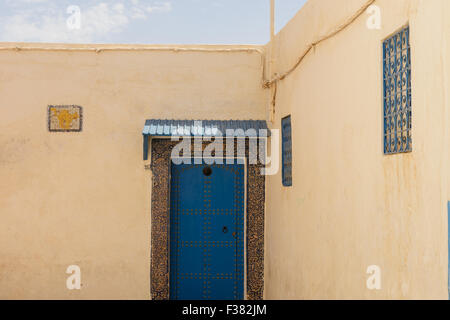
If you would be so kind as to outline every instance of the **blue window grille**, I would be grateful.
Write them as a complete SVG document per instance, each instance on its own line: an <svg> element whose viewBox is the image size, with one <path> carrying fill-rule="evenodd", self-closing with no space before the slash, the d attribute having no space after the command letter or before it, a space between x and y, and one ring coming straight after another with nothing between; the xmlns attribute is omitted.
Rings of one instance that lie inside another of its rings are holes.
<svg viewBox="0 0 450 320"><path fill-rule="evenodd" d="M401 30L387 39L383 43L383 70L384 100L384 154L388 155L390 154L403 153L412 151L411 122L412 118L411 105L411 63L409 33L410 33L409 27L406 27Z"/></svg>
<svg viewBox="0 0 450 320"><path fill-rule="evenodd" d="M282 180L283 186L292 186L292 140L291 133L292 135L291 124L291 116L286 116L288 117L283 118L281 122L282 130Z"/></svg>

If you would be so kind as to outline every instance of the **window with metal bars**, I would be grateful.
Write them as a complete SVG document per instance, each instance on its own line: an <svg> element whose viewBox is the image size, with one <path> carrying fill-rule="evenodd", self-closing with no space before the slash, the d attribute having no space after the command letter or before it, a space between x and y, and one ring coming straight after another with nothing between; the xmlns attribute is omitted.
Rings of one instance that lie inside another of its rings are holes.
<svg viewBox="0 0 450 320"><path fill-rule="evenodd" d="M283 186L292 186L292 141L291 116L287 116L281 120L282 134L282 180Z"/></svg>
<svg viewBox="0 0 450 320"><path fill-rule="evenodd" d="M411 94L411 66L410 43L409 38L410 30L408 25L387 39L383 43L383 70L384 106L384 154L388 155L391 154L403 153L412 151L412 142L411 131L412 127Z"/></svg>

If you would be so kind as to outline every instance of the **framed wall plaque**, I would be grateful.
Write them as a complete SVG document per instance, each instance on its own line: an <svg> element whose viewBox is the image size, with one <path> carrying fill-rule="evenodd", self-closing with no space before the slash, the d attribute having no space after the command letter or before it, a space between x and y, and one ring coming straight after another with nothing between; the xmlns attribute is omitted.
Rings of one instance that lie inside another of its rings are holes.
<svg viewBox="0 0 450 320"><path fill-rule="evenodd" d="M48 107L48 128L50 132L78 132L82 131L83 116L82 111L82 106L68 105L52 106L52 105Z"/></svg>

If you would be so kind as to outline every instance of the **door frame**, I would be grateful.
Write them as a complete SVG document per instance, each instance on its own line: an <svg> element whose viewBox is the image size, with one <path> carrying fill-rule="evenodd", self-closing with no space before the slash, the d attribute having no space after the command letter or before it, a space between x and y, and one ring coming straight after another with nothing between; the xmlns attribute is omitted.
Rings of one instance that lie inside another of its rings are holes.
<svg viewBox="0 0 450 320"><path fill-rule="evenodd" d="M172 148L180 142L164 138L151 138L150 166L152 174L151 193L151 231L150 288L150 295L153 300L169 300L169 262L170 232L169 228L170 222L170 176L171 156ZM244 241L244 299L253 300L262 300L264 289L264 231L265 197L265 177L261 172L265 165L259 163L250 165L248 159L249 141L245 138L245 180L244 229L246 233ZM203 141L203 149L210 143L210 141ZM235 157L239 157L236 146L235 141ZM266 139L259 139L259 143L266 143Z"/></svg>

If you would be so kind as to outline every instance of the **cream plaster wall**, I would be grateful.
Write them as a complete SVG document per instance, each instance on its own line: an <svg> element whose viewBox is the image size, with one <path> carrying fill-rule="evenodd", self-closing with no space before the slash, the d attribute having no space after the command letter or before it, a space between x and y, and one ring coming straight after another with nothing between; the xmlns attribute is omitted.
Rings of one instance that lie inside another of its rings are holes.
<svg viewBox="0 0 450 320"><path fill-rule="evenodd" d="M449 75L450 3L446 0L378 0L374 3L381 8L382 30L370 30L365 26L369 15L364 14L338 35L318 45L292 74L278 84L274 128L279 128L281 118L291 113L293 132L293 188L281 187L281 173L267 178L267 188L265 297L269 299L447 299L447 202L450 198L448 166L449 136ZM407 23L411 29L412 70L413 153L383 156L382 61L382 41ZM274 72L281 73L289 68L310 43L338 26L364 4L366 0L311 0L277 36L274 43ZM369 291L366 287L366 270L369 265L381 266L382 290Z"/></svg>
<svg viewBox="0 0 450 320"><path fill-rule="evenodd" d="M143 169L150 162L142 160L142 130L146 118L191 119L265 119L265 93L261 86L262 56L256 52L178 52L126 51L130 48L122 45L119 50L101 52L57 51L60 45L30 44L0 44L0 46L53 47L54 51L0 51L0 299L148 299L150 295L150 226L151 172ZM73 104L82 106L84 112L83 131L79 133L53 133L47 131L47 107L48 105ZM69 291L66 287L66 268L71 264L80 265L82 274L82 289ZM240 46L202 46L206 49L236 49ZM63 48L84 48L88 47L67 45Z"/></svg>
<svg viewBox="0 0 450 320"><path fill-rule="evenodd" d="M265 297L269 299L326 299L447 298L447 201L450 197L449 147L450 2L446 0L376 0L382 11L382 30L368 30L365 25L368 15L363 15L341 33L316 47L293 73L278 84L274 128L279 128L281 118L291 113L293 128L293 188L282 188L280 173L266 178L266 242ZM0 299L149 299L151 172L144 169L141 132L145 118L206 119L268 119L269 91L261 88L261 55L255 52L170 52L136 51L127 46L106 52L66 51L57 49L85 48L89 46L0 43L0 46L52 47L53 50L0 51L0 275ZM413 109L413 153L384 157L382 141L382 40L409 22L411 28ZM274 50L274 72L280 73L288 69L308 45L352 15L366 0L311 0L266 48ZM82 133L50 133L47 129L47 108L49 104L78 104L85 109ZM366 289L366 268L374 263L382 269L382 290L373 292ZM80 265L82 272L82 290L67 291L65 269L72 264ZM241 46L202 46L207 49L235 49Z"/></svg>

